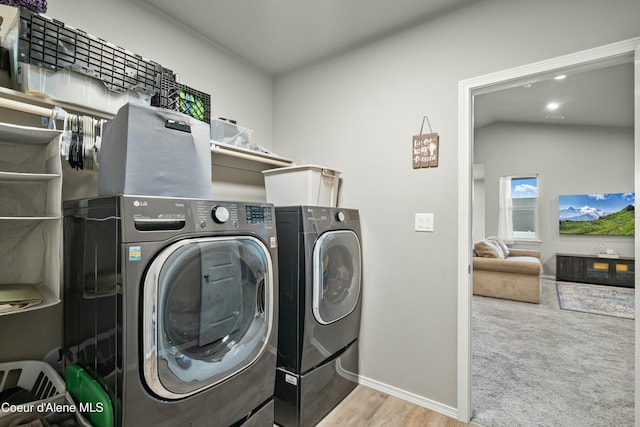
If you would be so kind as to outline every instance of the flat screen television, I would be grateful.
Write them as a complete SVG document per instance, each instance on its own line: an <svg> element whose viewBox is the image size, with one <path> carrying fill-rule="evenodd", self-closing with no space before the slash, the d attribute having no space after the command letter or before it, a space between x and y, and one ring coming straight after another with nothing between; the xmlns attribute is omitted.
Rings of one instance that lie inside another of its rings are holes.
<svg viewBox="0 0 640 427"><path fill-rule="evenodd" d="M634 236L635 228L634 221L635 199L634 193L608 193L600 194L559 195L559 234L588 235Z"/></svg>

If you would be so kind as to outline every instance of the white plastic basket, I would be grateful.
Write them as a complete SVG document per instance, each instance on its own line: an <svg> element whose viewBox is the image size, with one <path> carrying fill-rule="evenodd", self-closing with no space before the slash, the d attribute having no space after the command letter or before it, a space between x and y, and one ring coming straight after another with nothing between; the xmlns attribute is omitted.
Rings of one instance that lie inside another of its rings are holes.
<svg viewBox="0 0 640 427"><path fill-rule="evenodd" d="M63 395L65 392L65 383L50 365L41 361L18 361L14 362L0 363L0 392L15 387L19 387L31 392L39 400L47 399L57 395ZM0 410L0 417L6 415L5 411Z"/></svg>
<svg viewBox="0 0 640 427"><path fill-rule="evenodd" d="M297 205L305 205L333 207L337 207L338 188L340 172L324 167L313 165L301 165L272 169L263 171L267 202L272 203L276 206Z"/></svg>
<svg viewBox="0 0 640 427"><path fill-rule="evenodd" d="M122 93L109 90L101 80L69 69L64 69L53 71L33 65L20 62L18 69L19 89L31 95L40 96L46 96L54 100L71 103L76 105L87 106L113 114L117 113L120 107L129 102L147 106L151 106L151 95L145 94L131 90Z"/></svg>
<svg viewBox="0 0 640 427"><path fill-rule="evenodd" d="M253 129L246 128L226 120L218 119L213 118L210 123L210 132L211 140L220 143L222 143L248 149L254 149L255 145L251 143L251 138L253 133Z"/></svg>
<svg viewBox="0 0 640 427"><path fill-rule="evenodd" d="M46 419L50 416L59 421L61 416L55 412L57 408L72 407L77 407L69 393L64 393L53 397L35 402L22 405L23 409L27 405L31 405L28 411L22 412L14 412L8 413L5 417L0 416L0 427L10 427L28 425L34 421ZM82 415L78 412L73 412L73 417L75 420L75 426L80 427L92 427L92 424ZM46 412L37 412L40 405ZM33 425L50 425L49 423L45 424L40 421L40 424Z"/></svg>

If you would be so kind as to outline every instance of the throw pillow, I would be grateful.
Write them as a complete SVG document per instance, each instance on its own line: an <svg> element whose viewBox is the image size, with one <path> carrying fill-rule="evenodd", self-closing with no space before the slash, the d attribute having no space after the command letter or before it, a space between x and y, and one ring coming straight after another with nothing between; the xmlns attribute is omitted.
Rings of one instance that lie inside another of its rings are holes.
<svg viewBox="0 0 640 427"><path fill-rule="evenodd" d="M504 256L504 259L508 257L510 252L508 247L507 246L503 241L498 238L494 236L487 238L487 240L491 240L494 244L500 248Z"/></svg>
<svg viewBox="0 0 640 427"><path fill-rule="evenodd" d="M485 240L478 242L474 244L474 249L477 254L481 257L494 258L504 258L501 249L492 242L486 239Z"/></svg>

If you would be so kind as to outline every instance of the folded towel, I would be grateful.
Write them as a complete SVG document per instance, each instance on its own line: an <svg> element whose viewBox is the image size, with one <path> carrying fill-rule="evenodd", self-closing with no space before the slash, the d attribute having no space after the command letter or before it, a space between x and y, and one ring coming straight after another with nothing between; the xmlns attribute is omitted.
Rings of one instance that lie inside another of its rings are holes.
<svg viewBox="0 0 640 427"><path fill-rule="evenodd" d="M4 284L0 283L0 313L22 309L24 309L43 302L43 298L33 285L24 283L18 284Z"/></svg>

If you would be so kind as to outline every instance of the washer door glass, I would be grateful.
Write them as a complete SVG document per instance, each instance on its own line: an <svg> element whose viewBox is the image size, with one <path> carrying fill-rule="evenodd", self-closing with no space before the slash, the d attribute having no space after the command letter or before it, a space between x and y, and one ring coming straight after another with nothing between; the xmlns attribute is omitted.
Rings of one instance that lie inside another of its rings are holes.
<svg viewBox="0 0 640 427"><path fill-rule="evenodd" d="M253 237L214 237L182 240L167 247L153 260L144 279L143 323L144 371L146 383L156 395L169 399L176 399L188 396L222 381L253 363L266 349L273 321L273 285L271 257L265 245Z"/></svg>
<svg viewBox="0 0 640 427"><path fill-rule="evenodd" d="M313 256L313 313L318 322L325 325L336 321L350 314L355 308L359 299L361 283L361 251L359 239L353 231L331 231L320 236L314 245Z"/></svg>

